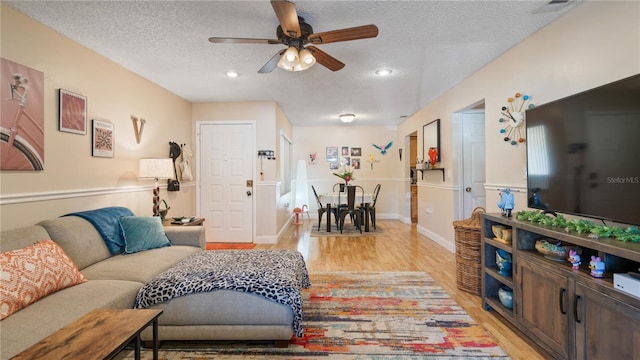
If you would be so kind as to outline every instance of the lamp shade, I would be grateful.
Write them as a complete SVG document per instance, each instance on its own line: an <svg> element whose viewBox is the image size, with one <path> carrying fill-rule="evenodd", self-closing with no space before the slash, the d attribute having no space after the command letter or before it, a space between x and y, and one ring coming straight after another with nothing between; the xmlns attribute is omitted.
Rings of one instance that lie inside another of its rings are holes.
<svg viewBox="0 0 640 360"><path fill-rule="evenodd" d="M139 170L138 174L139 178L148 178L157 179L164 178L168 179L173 178L174 175L172 159L168 158L144 158L139 160Z"/></svg>
<svg viewBox="0 0 640 360"><path fill-rule="evenodd" d="M316 61L315 57L312 54L308 49L304 49L299 52L300 63L304 68L308 68L314 65Z"/></svg>

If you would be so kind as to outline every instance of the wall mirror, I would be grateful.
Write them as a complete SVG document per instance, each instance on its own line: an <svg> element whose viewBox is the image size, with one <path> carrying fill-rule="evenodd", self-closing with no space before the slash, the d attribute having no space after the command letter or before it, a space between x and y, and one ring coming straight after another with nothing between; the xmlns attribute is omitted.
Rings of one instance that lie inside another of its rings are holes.
<svg viewBox="0 0 640 360"><path fill-rule="evenodd" d="M437 149L437 162L440 162L441 157L440 140L440 119L437 119L423 126L423 161L428 162L429 157L428 154L428 150L433 147Z"/></svg>

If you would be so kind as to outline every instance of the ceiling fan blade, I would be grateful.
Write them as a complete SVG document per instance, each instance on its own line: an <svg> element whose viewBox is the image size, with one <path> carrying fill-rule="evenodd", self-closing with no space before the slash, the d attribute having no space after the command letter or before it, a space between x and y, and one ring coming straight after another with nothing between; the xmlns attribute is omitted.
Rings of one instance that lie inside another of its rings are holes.
<svg viewBox="0 0 640 360"><path fill-rule="evenodd" d="M319 33L312 34L307 37L309 41L314 44L322 44L345 41L369 38L375 38L378 34L378 29L376 25L366 25L355 27L342 29Z"/></svg>
<svg viewBox="0 0 640 360"><path fill-rule="evenodd" d="M302 35L300 28L298 17L295 5L294 3L284 0L271 0L271 4L278 19L280 23L282 29L285 34L291 37L296 38Z"/></svg>
<svg viewBox="0 0 640 360"><path fill-rule="evenodd" d="M236 38L214 37L210 37L208 40L212 43L238 44L281 44L280 40L272 39L266 39L244 38Z"/></svg>
<svg viewBox="0 0 640 360"><path fill-rule="evenodd" d="M336 71L341 70L346 65L330 55L317 48L313 46L305 47L312 53L316 60L316 62L324 66L332 71Z"/></svg>
<svg viewBox="0 0 640 360"><path fill-rule="evenodd" d="M278 51L263 67L257 72L263 74L272 72L276 67L278 62L280 59L282 55L286 50L285 49Z"/></svg>

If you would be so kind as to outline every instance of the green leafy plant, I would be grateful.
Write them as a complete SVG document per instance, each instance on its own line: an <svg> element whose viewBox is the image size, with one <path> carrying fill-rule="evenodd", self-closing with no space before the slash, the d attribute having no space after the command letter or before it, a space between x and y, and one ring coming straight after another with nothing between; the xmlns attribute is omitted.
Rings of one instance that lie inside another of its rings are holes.
<svg viewBox="0 0 640 360"><path fill-rule="evenodd" d="M354 170L353 168L349 166L345 166L345 167L341 169L341 171L337 173L332 174L342 179L347 183L348 183L352 180L354 180L353 174Z"/></svg>
<svg viewBox="0 0 640 360"><path fill-rule="evenodd" d="M561 214L554 217L548 215L538 210L521 210L516 213L516 219L522 221L527 221L553 227L562 228L568 233L572 232L580 234L588 234L589 237L597 239L602 238L612 238L620 241L640 243L640 229L637 227L622 228L613 226L599 225L590 220L578 219L568 220Z"/></svg>

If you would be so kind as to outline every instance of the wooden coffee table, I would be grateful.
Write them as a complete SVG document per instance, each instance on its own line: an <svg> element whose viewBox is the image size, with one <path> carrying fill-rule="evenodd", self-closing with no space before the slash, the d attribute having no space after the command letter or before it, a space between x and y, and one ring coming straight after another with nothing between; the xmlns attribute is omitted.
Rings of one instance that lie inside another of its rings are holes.
<svg viewBox="0 0 640 360"><path fill-rule="evenodd" d="M153 359L158 360L158 318L164 310L158 309L96 309L71 323L12 358L12 360L32 359L47 360L78 359L111 359L133 341L135 342L135 359L139 360L141 344L140 333L151 324L153 324Z"/></svg>

